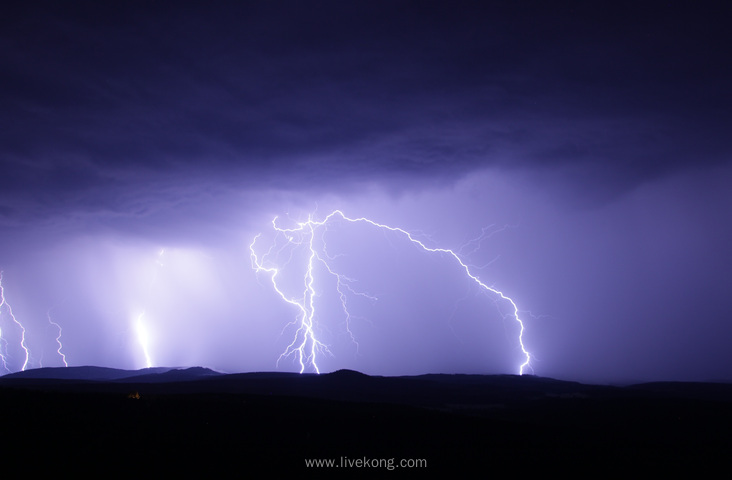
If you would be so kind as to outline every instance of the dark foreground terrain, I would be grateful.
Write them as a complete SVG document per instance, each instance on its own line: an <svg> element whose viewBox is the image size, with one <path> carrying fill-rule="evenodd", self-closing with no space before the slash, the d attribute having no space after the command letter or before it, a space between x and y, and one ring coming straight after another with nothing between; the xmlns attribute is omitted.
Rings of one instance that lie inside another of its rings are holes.
<svg viewBox="0 0 732 480"><path fill-rule="evenodd" d="M667 473L683 470L702 471L722 466L727 473L732 444L732 385L708 383L656 383L622 387L596 386L529 376L431 375L412 377L373 377L346 370L324 375L268 373L223 375L204 369L148 369L135 372L94 367L76 367L60 369L41 369L0 377L0 454L6 470L19 465L27 474L56 472L73 473L84 471L106 478L115 473L147 477L153 473L262 478L289 472L315 476L331 473L380 477L406 472L420 475L466 473L483 478L523 477L530 473L571 473L593 478L611 469L633 475L643 470ZM307 467L307 461L333 461L334 467Z"/></svg>

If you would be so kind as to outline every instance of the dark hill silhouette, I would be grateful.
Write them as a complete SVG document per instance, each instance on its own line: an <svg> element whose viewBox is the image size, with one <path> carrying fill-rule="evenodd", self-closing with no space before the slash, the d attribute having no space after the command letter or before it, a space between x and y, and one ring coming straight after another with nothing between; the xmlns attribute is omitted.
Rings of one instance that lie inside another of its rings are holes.
<svg viewBox="0 0 732 480"><path fill-rule="evenodd" d="M183 382L192 381L222 375L222 373L203 367L189 367L191 368L173 369L169 369L159 372L141 373L138 375L127 376L117 379L118 382L124 382L128 383L139 382L150 383Z"/></svg>
<svg viewBox="0 0 732 480"><path fill-rule="evenodd" d="M449 475L474 473L476 468L498 472L519 468L522 473L584 473L615 468L671 473L689 467L722 465L732 444L732 385L673 382L641 384L624 387L585 384L533 376L436 374L398 377L371 376L346 369L323 375L272 372L223 374L204 368L165 368L130 371L92 367L75 367L56 369L38 369L0 377L0 411L2 415L4 464L8 468L30 454L43 455L43 462L34 464L34 472L47 465L49 474L64 466L75 470L101 464L132 476L175 473L211 475L265 468L273 476L283 473L323 475L323 469L305 468L306 458L365 458L426 459L429 471ZM384 468L367 471L368 476L384 476ZM347 477L358 472L340 469Z"/></svg>
<svg viewBox="0 0 732 480"><path fill-rule="evenodd" d="M1 379L54 379L77 380L106 381L112 381L131 377L158 374L168 372L172 368L160 367L146 368L138 370L128 370L104 367L92 366L73 366L71 367L46 367L17 372L4 375Z"/></svg>

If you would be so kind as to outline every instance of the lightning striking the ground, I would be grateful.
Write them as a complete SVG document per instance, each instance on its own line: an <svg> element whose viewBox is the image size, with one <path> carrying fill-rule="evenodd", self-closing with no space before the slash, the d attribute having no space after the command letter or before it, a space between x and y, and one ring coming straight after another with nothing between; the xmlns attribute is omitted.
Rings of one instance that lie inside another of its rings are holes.
<svg viewBox="0 0 732 480"><path fill-rule="evenodd" d="M61 341L62 333L62 329L60 325L56 322L52 320L51 315L51 308L47 312L47 317L48 321L52 326L56 327L58 331L58 335L56 336L55 340L58 346L56 351L61 358L63 363L65 367L69 367L68 366L67 360L65 355L62 351L63 345Z"/></svg>
<svg viewBox="0 0 732 480"><path fill-rule="evenodd" d="M150 335L149 330L145 321L146 309L143 309L136 318L133 325L139 346L142 350L145 360L145 367L149 368L153 367L153 362L150 350ZM157 279L159 269L163 267L162 258L165 252L165 249L161 249L158 254L156 261L157 266L151 277L147 291L147 295L151 294ZM149 298L143 303L147 305Z"/></svg>
<svg viewBox="0 0 732 480"><path fill-rule="evenodd" d="M137 318L134 325L137 338L140 346L143 352L145 359L145 367L150 369L153 365L150 353L149 341L149 337L147 329L144 321L145 311L143 311Z"/></svg>
<svg viewBox="0 0 732 480"><path fill-rule="evenodd" d="M20 346L24 353L24 360L20 371L25 371L29 362L30 355L29 350L26 344L26 330L22 323L16 318L9 303L6 301L4 289L2 282L2 272L0 272L0 315L4 306L8 316L12 321L20 330ZM0 330L0 361L4 369L9 372L11 371L8 365L8 354L7 350L8 344L7 340L3 337L2 330Z"/></svg>
<svg viewBox="0 0 732 480"><path fill-rule="evenodd" d="M315 287L315 264L323 265L327 273L335 278L337 291L345 317L347 331L355 343L350 327L351 316L347 304L348 293L376 299L351 288L353 280L336 272L328 262L334 259L327 252L324 237L329 223L339 218L343 221L351 223L364 223L379 229L393 232L402 236L412 244L426 252L444 255L453 259L460 270L482 290L493 295L510 306L510 315L519 325L517 343L525 360L517 367L520 375L530 368L531 355L526 349L523 339L525 326L516 303L502 292L484 283L453 249L429 247L406 230L379 223L365 217L351 218L339 210L334 210L321 221L316 221L310 215L306 222L297 222L294 228L285 228L278 226L278 216L271 221L275 234L275 239L265 252L258 253L255 247L262 235L256 235L249 247L253 269L258 273L266 273L270 275L273 288L280 298L298 310L296 318L285 327L295 326L294 338L277 361L294 356L299 364L301 374L307 370L319 373L318 356L331 353L327 345L317 338L316 298L319 294ZM296 296L288 295L282 285L281 273L293 259L295 248L304 248L306 261L301 279L301 289ZM284 263L276 261L284 254L289 256ZM316 236L320 237L320 242L316 242Z"/></svg>

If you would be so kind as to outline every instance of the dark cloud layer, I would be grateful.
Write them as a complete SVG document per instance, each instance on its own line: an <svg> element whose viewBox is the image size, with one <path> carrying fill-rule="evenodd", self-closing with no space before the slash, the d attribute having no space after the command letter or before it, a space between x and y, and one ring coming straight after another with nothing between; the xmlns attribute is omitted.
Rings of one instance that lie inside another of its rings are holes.
<svg viewBox="0 0 732 480"><path fill-rule="evenodd" d="M614 191L680 168L724 161L729 153L730 105L726 91L732 76L719 48L729 39L724 6L680 6L651 2L641 5L618 3L549 5L542 2L361 2L224 2L214 6L198 2L105 4L77 2L72 5L33 2L7 8L2 27L2 155L7 184L3 196L7 209L16 195L43 196L42 191L74 203L73 193L103 184L121 189L135 184L140 176L207 175L252 185L252 178L288 188L303 172L318 183L369 178L428 176L456 178L481 167L548 169L569 165L582 165L588 179Z"/></svg>

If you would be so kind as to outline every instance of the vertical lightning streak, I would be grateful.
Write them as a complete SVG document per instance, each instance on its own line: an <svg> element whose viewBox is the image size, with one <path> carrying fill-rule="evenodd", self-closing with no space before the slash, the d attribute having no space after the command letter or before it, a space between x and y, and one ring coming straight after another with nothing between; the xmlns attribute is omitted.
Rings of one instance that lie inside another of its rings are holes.
<svg viewBox="0 0 732 480"><path fill-rule="evenodd" d="M62 329L60 325L56 322L52 320L50 312L50 308L47 312L47 317L50 324L54 326L58 329L58 334L56 338L56 342L58 346L57 352L61 358L65 367L68 367L68 365L65 354L61 352L63 347L61 340L62 334Z"/></svg>
<svg viewBox="0 0 732 480"><path fill-rule="evenodd" d="M0 272L0 309L5 306L12 321L20 328L21 334L21 348L24 350L25 356L24 362L21 368L24 372L29 362L29 351L26 344L26 331L23 325L17 319L13 313L11 307L6 301L4 293L4 288L2 284L2 272ZM6 356L0 354L2 358L3 367L7 370ZM3 343L7 346L7 342L3 339Z"/></svg>
<svg viewBox="0 0 732 480"><path fill-rule="evenodd" d="M138 340L138 342L142 348L146 363L146 368L151 368L153 365L149 350L149 337L143 319L145 315L144 310L138 317L135 324L135 329Z"/></svg>
<svg viewBox="0 0 732 480"><path fill-rule="evenodd" d="M134 327L138 342L145 358L145 364L146 368L153 368L153 363L150 351L150 337L148 329L144 320L147 311L144 309L137 317L134 324ZM165 249L161 249L157 256L156 263L157 267L153 273L147 289L147 294L150 295L157 279L159 269L163 267L162 257L165 253ZM144 302L145 306L149 301L149 299Z"/></svg>
<svg viewBox="0 0 732 480"><path fill-rule="evenodd" d="M316 293L313 284L314 284L313 265L316 255L313 247L314 233L312 226L310 226L309 245L310 254L308 258L306 289L303 296L308 299L308 305L309 309L306 322L304 322L304 337L300 349L305 349L308 343L310 346L310 353L306 359L307 363L311 363L315 369L317 373L320 373L319 368L316 362L316 353L318 349L327 348L317 340L313 329L313 325L315 314L315 299ZM304 367L301 357L301 373Z"/></svg>
<svg viewBox="0 0 732 480"><path fill-rule="evenodd" d="M317 373L321 373L316 361L317 352L330 353L326 345L317 339L314 329L315 307L315 299L314 276L313 272L315 260L318 258L314 248L314 230L310 225L307 243L309 252L304 280L304 290L301 298L290 298L282 291L277 282L279 268L265 266L266 258L271 251L273 247L260 258L254 248L257 241L261 235L257 235L250 245L252 267L257 273L262 272L269 273L274 290L284 301L296 307L299 311L296 320L287 325L297 325L295 337L278 359L278 363L283 359L295 354L302 374L309 366ZM296 241L291 235L286 235L288 245L301 245L303 240ZM275 229L279 230L274 222ZM303 224L304 228L309 224Z"/></svg>
<svg viewBox="0 0 732 480"><path fill-rule="evenodd" d="M0 362L3 368L6 372L10 373L10 369L8 367L6 359L7 342L2 336L2 330L0 327Z"/></svg>
<svg viewBox="0 0 732 480"><path fill-rule="evenodd" d="M284 235L292 244L295 236L307 235L310 254L305 278L306 288L301 304L298 300L288 298L279 288L276 279L279 270L275 267L264 267L264 260L274 247L260 258L255 251L254 246L260 235L256 236L250 246L252 265L256 272L267 272L271 274L271 280L276 291L282 299L300 309L300 326L298 330L304 332L303 341L296 348L297 336L282 355L287 356L297 351L302 373L304 369L303 358L307 359L318 370L315 360L316 347L320 345L315 336L313 330L314 314L313 261L316 259L326 266L327 271L337 278L337 289L348 322L350 318L345 301L345 295L341 288L345 286L352 291L343 280L347 278L334 272L323 258L316 253L313 242L315 228L324 227L333 218L337 216L350 223L366 223L378 228L398 233L406 237L411 243L428 252L444 254L453 258L468 277L482 289L497 296L511 306L511 316L519 324L518 344L525 359L518 369L521 375L530 366L531 357L523 342L524 323L520 317L518 307L515 302L501 291L489 286L480 280L456 252L450 249L428 247L409 232L400 228L378 223L365 217L349 218L339 210L335 210L319 222L309 217L306 222L299 222L295 228L281 228L277 226L277 216L273 219L272 224L275 231ZM311 347L310 354L305 356L304 350L309 340ZM305 299L309 299L308 308L305 307Z"/></svg>

